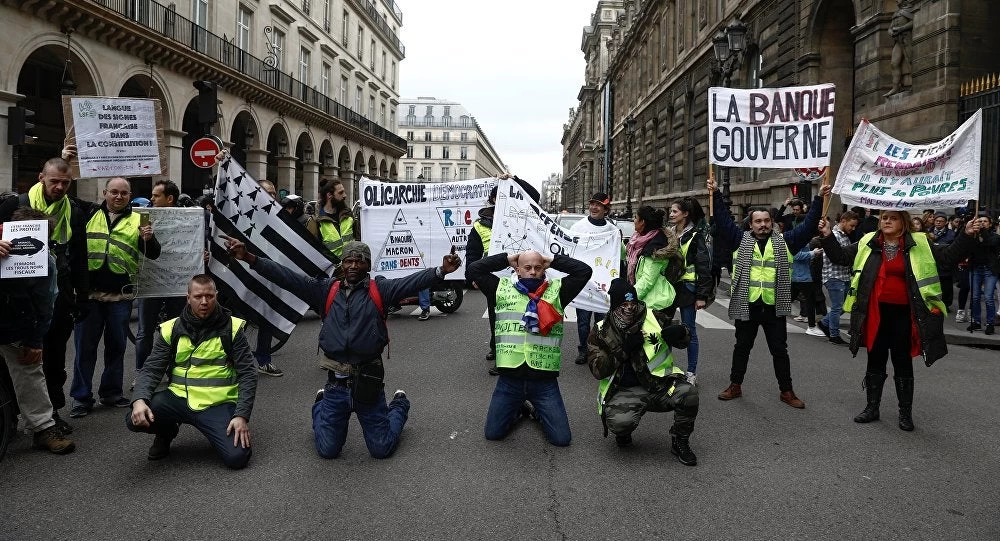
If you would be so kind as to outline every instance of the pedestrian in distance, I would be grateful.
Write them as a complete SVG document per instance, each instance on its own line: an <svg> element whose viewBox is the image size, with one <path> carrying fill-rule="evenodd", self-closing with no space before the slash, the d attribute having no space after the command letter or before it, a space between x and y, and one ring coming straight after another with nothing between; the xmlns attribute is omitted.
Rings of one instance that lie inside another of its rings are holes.
<svg viewBox="0 0 1000 541"><path fill-rule="evenodd" d="M700 227L705 217L704 211L695 197L685 197L672 202L669 212L669 219L678 238L678 245L683 267L683 272L675 288L675 298L672 306L679 309L681 320L690 333L690 343L686 349L687 361L686 377L689 383L696 384L697 367L699 358L699 341L697 332L696 317L697 311L707 308L715 300L715 285L711 272L712 261L705 236Z"/></svg>
<svg viewBox="0 0 1000 541"><path fill-rule="evenodd" d="M594 235L610 231L618 233L619 239L622 235L616 225L607 219L607 215L610 210L610 198L606 193L598 192L593 195L589 201L589 214L583 219L577 221L569 228L573 232ZM587 346L587 340L591 331L591 325L599 322L605 317L605 313L590 311L585 309L577 308L577 328L579 340L578 353L574 364L586 364Z"/></svg>
<svg viewBox="0 0 1000 541"><path fill-rule="evenodd" d="M791 295L793 299L798 298L806 315L803 319L796 317L796 321L807 322L808 326L806 334L813 336L823 336L822 331L816 327L816 311L815 307L816 301L813 281L810 268L813 260L818 257L822 257L822 249L811 249L808 244L793 256L791 287Z"/></svg>
<svg viewBox="0 0 1000 541"><path fill-rule="evenodd" d="M235 317L217 302L217 290L214 280L208 274L194 276L188 283L187 303L180 316L162 323L155 332L153 349L138 376L130 412L126 416L126 425L130 431L150 433L156 435L146 457L150 460L161 460L169 455L172 440L177 436L181 424L191 424L207 438L226 466L232 469L245 468L252 454L249 421L254 402L257 380L252 353L244 332L245 321ZM164 376L169 375L167 390L154 391Z"/></svg>
<svg viewBox="0 0 1000 541"><path fill-rule="evenodd" d="M281 377L284 375L283 371L274 364L271 352L271 346L273 337L268 326L252 321L257 324L257 332L256 343L253 344L254 350L254 357L256 361L258 374L273 377ZM270 181L266 180L262 180L258 182L261 187L271 198L275 203L282 204L279 200L275 185ZM288 205L294 210L295 204ZM282 211L286 211L286 207L283 207Z"/></svg>
<svg viewBox="0 0 1000 541"><path fill-rule="evenodd" d="M974 251L970 256L969 262L971 282L971 303L970 307L971 321L966 330L972 332L983 329L982 307L985 301L985 335L993 335L995 331L996 309L995 291L998 283L998 258L1000 258L1000 237L994 230L991 218L986 212L981 212L977 220L980 228L978 236L982 243L982 249Z"/></svg>
<svg viewBox="0 0 1000 541"><path fill-rule="evenodd" d="M495 298L497 314L495 329L497 340L496 350L499 375L491 400L485 424L485 437L489 440L502 440L523 417L530 417L539 420L547 440L554 446L568 446L571 440L571 433L565 408L559 388L558 379L561 363L564 307L578 295L590 280L593 270L585 263L564 255L557 255L550 259L535 251L529 251L513 254L501 253L487 257L469 265L467 274L488 298ZM549 268L566 274L564 278L548 279L545 272ZM500 278L493 274L509 267L514 269L514 275Z"/></svg>
<svg viewBox="0 0 1000 541"><path fill-rule="evenodd" d="M974 237L982 228L981 222L973 220L967 224L964 232L949 246L940 248L930 243L926 235L912 232L912 222L908 212L883 210L880 216L880 232L867 234L858 242L844 247L832 236L829 223L821 223L824 249L834 264L851 264L853 277L843 309L851 313L850 348L854 356L863 344L869 355L863 383L867 397L867 407L853 419L858 423L868 423L879 419L879 408L888 360L891 355L899 410L899 429L913 431L912 404L914 390L913 357L922 354L928 367L948 353L944 332L944 321L947 316L938 275L938 265L951 265L981 245Z"/></svg>
<svg viewBox="0 0 1000 541"><path fill-rule="evenodd" d="M358 416L369 453L375 458L387 458L395 451L411 404L403 390L397 390L387 406L384 391L384 371L382 355L388 343L388 333L385 322L385 307L432 285L461 266L461 259L453 253L444 256L441 267L427 269L398 279L370 278L371 249L360 241L350 241L343 246L342 256L343 280L332 278L313 278L296 273L272 261L249 252L241 241L223 235L230 257L250 264L250 268L271 282L308 301L309 307L322 316L323 323L319 336L320 366L327 370L327 381L323 389L317 392L312 412L315 447L321 457L330 459L339 457L346 439L351 412Z"/></svg>
<svg viewBox="0 0 1000 541"><path fill-rule="evenodd" d="M823 255L822 282L826 287L830 297L831 307L827 315L816 323L832 344L843 345L847 343L840 335L840 319L843 312L843 306L851 278L851 270L850 265L838 265L833 263L824 250ZM841 246L846 246L852 243L851 239L860 221L858 214L853 211L847 211L841 215L838 224L833 226L832 233Z"/></svg>
<svg viewBox="0 0 1000 541"><path fill-rule="evenodd" d="M9 377L14 391L25 429L33 433L33 447L57 454L66 454L75 450L75 444L56 423L43 368L43 350L44 338L49 328L58 291L58 278L56 257L50 252L48 259L48 275L43 277L8 278L0 279L0 355L4 360L0 377ZM2 226L12 222L28 220L48 220L50 229L56 226L56 218L36 209L25 207L16 210ZM11 256L12 244L7 240L0 240L0 260Z"/></svg>
<svg viewBox="0 0 1000 541"><path fill-rule="evenodd" d="M698 388L688 381L683 370L673 364L672 347L686 345L690 338L687 327L679 324L663 329L654 315L639 298L635 288L622 278L615 278L608 291L611 300L609 316L600 323L588 342L588 362L592 373L600 382L598 388L598 412L604 424L605 438L609 431L614 434L619 447L626 447L632 444L632 434L646 412L674 412L674 423L670 430L671 438L671 452L685 465L694 466L697 462L696 456L690 448L689 440L698 410Z"/></svg>
<svg viewBox="0 0 1000 541"><path fill-rule="evenodd" d="M719 400L731 400L742 396L742 386L751 351L759 328L763 328L768 347L772 355L774 369L780 392L779 400L794 408L805 408L804 402L797 397L793 389L787 343L786 317L791 313L791 270L793 255L807 245L817 229L824 198L830 191L830 186L823 186L813 201L802 222L792 230L778 234L768 209L761 207L751 207L748 212L749 230L744 232L734 222L721 194L717 192L714 179L709 178L707 187L714 198L717 228L716 235L729 245L738 247L732 254L734 271L732 277L729 317L734 320L736 342L733 353L729 386L718 395Z"/></svg>
<svg viewBox="0 0 1000 541"><path fill-rule="evenodd" d="M325 247L335 255L338 261L343 258L343 247L348 242L359 239L355 226L355 221L351 210L346 203L346 191L342 183L338 180L331 180L321 186L319 193L321 204L316 222L318 226L319 237Z"/></svg>
<svg viewBox="0 0 1000 541"><path fill-rule="evenodd" d="M949 245L955 240L957 233L948 227L949 220L947 215L941 211L934 214L933 227L927 232L929 240L937 246L942 247ZM946 267L939 267L939 276L941 281L942 291L942 299L947 310L951 310L951 306L954 296L953 267L948 266Z"/></svg>

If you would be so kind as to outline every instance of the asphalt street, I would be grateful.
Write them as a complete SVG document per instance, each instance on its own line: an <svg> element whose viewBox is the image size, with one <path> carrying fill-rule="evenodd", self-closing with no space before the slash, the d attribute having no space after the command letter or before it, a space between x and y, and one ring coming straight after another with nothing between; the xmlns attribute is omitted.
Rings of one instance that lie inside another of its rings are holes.
<svg viewBox="0 0 1000 541"><path fill-rule="evenodd" d="M619 451L612 438L605 439L596 412L597 383L584 366L573 365L577 342L574 322L567 325L561 386L574 438L569 448L548 446L537 423L525 421L503 442L488 442L483 437L484 418L496 379L487 375L485 302L479 292L469 292L459 312L419 322L409 308L391 318L386 390L405 389L414 404L397 453L387 460L370 459L355 419L341 459L320 459L313 449L309 406L326 375L315 366L318 320L306 320L274 360L287 374L280 378L261 377L252 423L254 454L247 470L225 470L201 434L184 426L167 459L150 463L145 456L153 437L127 432L122 409L99 408L86 418L73 420L77 452L64 457L31 450L29 436L19 435L0 468L0 539L535 539L1000 539L998 433L1000 402L994 399L1000 365L996 351L957 346L931 369L916 360L915 431L909 434L896 428L895 391L887 384L880 422L859 426L851 420L864 406L864 351L854 360L847 349L802 333L801 323L789 335L796 394L808 404L800 411L781 404L763 336L758 337L741 399L722 403L715 396L727 385L734 335L721 302L699 317L701 407L692 441L698 467L680 465L669 452L670 413L646 415L630 448ZM132 380L133 351L127 353L126 381ZM685 367L685 353L677 352L675 360Z"/></svg>

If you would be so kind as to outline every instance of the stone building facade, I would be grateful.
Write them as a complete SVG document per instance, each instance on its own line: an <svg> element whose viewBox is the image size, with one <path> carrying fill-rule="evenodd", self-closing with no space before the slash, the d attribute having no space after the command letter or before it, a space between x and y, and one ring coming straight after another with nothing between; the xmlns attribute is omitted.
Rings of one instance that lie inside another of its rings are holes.
<svg viewBox="0 0 1000 541"><path fill-rule="evenodd" d="M198 122L198 90L191 84L198 79L218 84L218 121L211 129L255 178L275 181L279 188L314 200L321 179L342 179L353 197L360 175L389 179L397 175L397 160L405 151L405 142L395 134L399 65L406 53L398 37L403 15L394 0L183 0L169 3L150 0L65 0L54 2L11 0L0 3L0 16L5 21L0 43L6 53L0 61L0 131L5 131L8 106L21 105L36 112L37 142L16 147L0 144L0 163L9 164L17 152L17 164L0 168L0 189L26 190L36 179L42 161L57 154L64 136L60 94L159 98L162 106L168 156L168 177L179 184L184 192L198 196L209 180L204 172L193 167L188 157L191 143L205 132ZM78 197L97 200L103 183L97 178L74 182ZM148 194L157 176L132 180L134 195Z"/></svg>
<svg viewBox="0 0 1000 541"><path fill-rule="evenodd" d="M610 189L616 209L623 209L631 194L633 205L648 204L662 207L677 196L694 195L705 201L705 180L708 175L707 88L721 85L723 79L712 51L712 38L737 18L747 26L747 44L729 84L739 88L796 86L831 82L838 86L831 177L835 178L847 143L861 117L869 120L894 137L917 144L939 140L958 127L961 84L999 69L1000 59L988 52L1000 48L1000 34L990 28L990 21L1000 20L1000 3L969 0L661 0L626 0L610 44L612 61L602 82L611 96L605 159L610 166L603 180ZM734 205L758 204L778 207L790 194L794 175L788 170L729 169ZM905 40L899 80L894 76L893 50L897 40L888 32L895 16L913 23ZM626 121L634 118L631 133ZM717 179L727 172L717 171Z"/></svg>
<svg viewBox="0 0 1000 541"><path fill-rule="evenodd" d="M508 170L473 115L458 102L430 97L419 97L415 99L401 99L399 105L398 134L406 140L407 149L400 165L400 179L407 181L440 182L495 177Z"/></svg>

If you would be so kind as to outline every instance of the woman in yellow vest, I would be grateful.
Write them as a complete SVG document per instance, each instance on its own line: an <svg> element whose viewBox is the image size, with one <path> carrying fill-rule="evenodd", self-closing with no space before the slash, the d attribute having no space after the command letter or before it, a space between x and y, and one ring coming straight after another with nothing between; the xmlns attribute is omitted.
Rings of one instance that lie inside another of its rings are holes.
<svg viewBox="0 0 1000 541"><path fill-rule="evenodd" d="M922 354L928 367L947 353L943 324L947 316L937 267L952 267L974 249L978 243L974 238L980 226L972 220L951 245L940 247L930 243L924 234L913 234L910 214L904 211L882 211L879 221L879 231L866 234L856 243L842 247L831 233L830 223L821 221L823 250L833 263L852 266L853 277L843 309L851 314L850 333L850 349L855 356L863 342L868 353L868 362L863 384L867 392L867 406L853 421L859 423L868 423L879 419L879 408L888 360L891 356L899 407L899 429L913 431L912 404L914 385L912 357Z"/></svg>
<svg viewBox="0 0 1000 541"><path fill-rule="evenodd" d="M691 341L686 351L687 359L687 368L686 375L689 382L695 385L699 348L696 320L697 311L704 309L715 300L715 285L711 273L711 257L704 235L699 226L705 216L703 209L695 197L685 197L672 202L669 211L669 218L678 237L680 253L685 267L683 274L675 288L675 299L673 305L679 309L682 323L688 328L691 334Z"/></svg>

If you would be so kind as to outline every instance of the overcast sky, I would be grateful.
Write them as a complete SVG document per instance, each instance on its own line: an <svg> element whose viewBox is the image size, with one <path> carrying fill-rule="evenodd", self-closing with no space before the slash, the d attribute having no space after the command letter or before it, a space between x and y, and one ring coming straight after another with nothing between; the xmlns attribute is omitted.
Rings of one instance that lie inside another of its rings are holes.
<svg viewBox="0 0 1000 541"><path fill-rule="evenodd" d="M475 117L502 160L514 174L538 184L552 173L562 173L561 128L568 119L568 108L577 106L578 91L584 80L585 62L580 47L583 30L597 5L597 0L509 0L501 2L472 0L397 0L404 17L400 34L407 53L400 67L400 95L405 98L432 97L460 102Z"/></svg>

